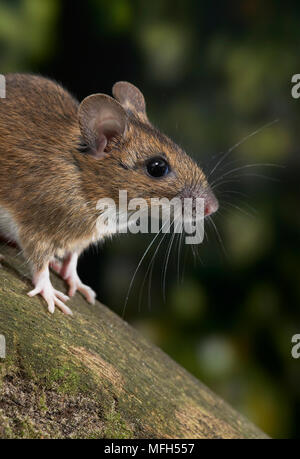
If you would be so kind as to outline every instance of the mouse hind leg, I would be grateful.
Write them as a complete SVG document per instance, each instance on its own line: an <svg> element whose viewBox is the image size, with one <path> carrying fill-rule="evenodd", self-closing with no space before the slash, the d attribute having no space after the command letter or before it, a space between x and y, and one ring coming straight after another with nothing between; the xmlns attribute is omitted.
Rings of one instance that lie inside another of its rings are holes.
<svg viewBox="0 0 300 459"><path fill-rule="evenodd" d="M68 295L72 298L78 290L86 299L89 303L93 304L95 303L96 293L88 286L82 283L82 282L78 275L77 270L78 258L79 254L76 252L68 252L61 264L58 260L53 260L50 264L51 268L61 276L65 280L69 287Z"/></svg>

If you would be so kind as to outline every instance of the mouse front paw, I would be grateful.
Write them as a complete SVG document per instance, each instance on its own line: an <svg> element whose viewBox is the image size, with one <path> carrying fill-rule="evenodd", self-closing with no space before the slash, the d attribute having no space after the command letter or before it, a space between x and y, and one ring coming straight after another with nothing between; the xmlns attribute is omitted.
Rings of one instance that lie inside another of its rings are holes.
<svg viewBox="0 0 300 459"><path fill-rule="evenodd" d="M59 308L63 313L68 315L72 315L72 310L64 304L69 298L68 296L57 290L52 286L49 276L49 272L48 267L35 275L33 281L35 288L29 292L28 291L28 296L32 297L39 294L43 297L46 302L48 306L48 310L52 315L55 310L55 306Z"/></svg>

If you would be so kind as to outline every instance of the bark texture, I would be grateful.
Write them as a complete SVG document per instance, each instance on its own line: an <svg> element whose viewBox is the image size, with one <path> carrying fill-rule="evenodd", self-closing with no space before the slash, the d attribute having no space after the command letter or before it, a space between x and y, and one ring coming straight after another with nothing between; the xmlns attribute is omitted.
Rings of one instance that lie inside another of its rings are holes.
<svg viewBox="0 0 300 459"><path fill-rule="evenodd" d="M265 434L239 414L159 349L151 344L129 325L102 304L90 305L78 294L70 301L74 317L65 316L57 310L53 316L47 313L43 300L39 298L29 298L26 294L31 286L26 265L15 249L0 245L0 252L5 256L0 271L0 333L6 337L6 359L0 359L0 438L231 438L264 438ZM64 291L64 283L52 274L55 286Z"/></svg>

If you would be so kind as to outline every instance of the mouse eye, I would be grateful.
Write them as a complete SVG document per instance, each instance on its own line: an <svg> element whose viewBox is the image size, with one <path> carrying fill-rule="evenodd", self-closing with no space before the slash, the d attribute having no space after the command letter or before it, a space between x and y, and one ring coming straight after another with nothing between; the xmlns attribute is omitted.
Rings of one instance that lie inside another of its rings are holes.
<svg viewBox="0 0 300 459"><path fill-rule="evenodd" d="M148 174L152 177L158 178L161 177L165 176L169 173L170 169L168 162L164 159L160 157L155 157L157 158L151 158L151 159L147 161L146 166Z"/></svg>

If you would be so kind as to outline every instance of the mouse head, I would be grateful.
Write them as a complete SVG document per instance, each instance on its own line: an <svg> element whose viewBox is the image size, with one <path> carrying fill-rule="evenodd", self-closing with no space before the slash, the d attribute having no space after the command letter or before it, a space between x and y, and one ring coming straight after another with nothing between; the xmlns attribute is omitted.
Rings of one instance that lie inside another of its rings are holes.
<svg viewBox="0 0 300 459"><path fill-rule="evenodd" d="M142 198L148 201L152 198L203 198L205 217L218 210L218 202L210 188L203 172L193 160L177 145L153 126L147 118L144 96L133 84L125 82L118 82L113 87L113 98L103 94L92 95L83 100L79 108L79 124L86 151L93 158L105 179L101 184L102 189L117 202L119 190L128 190L128 199L137 198Z"/></svg>

